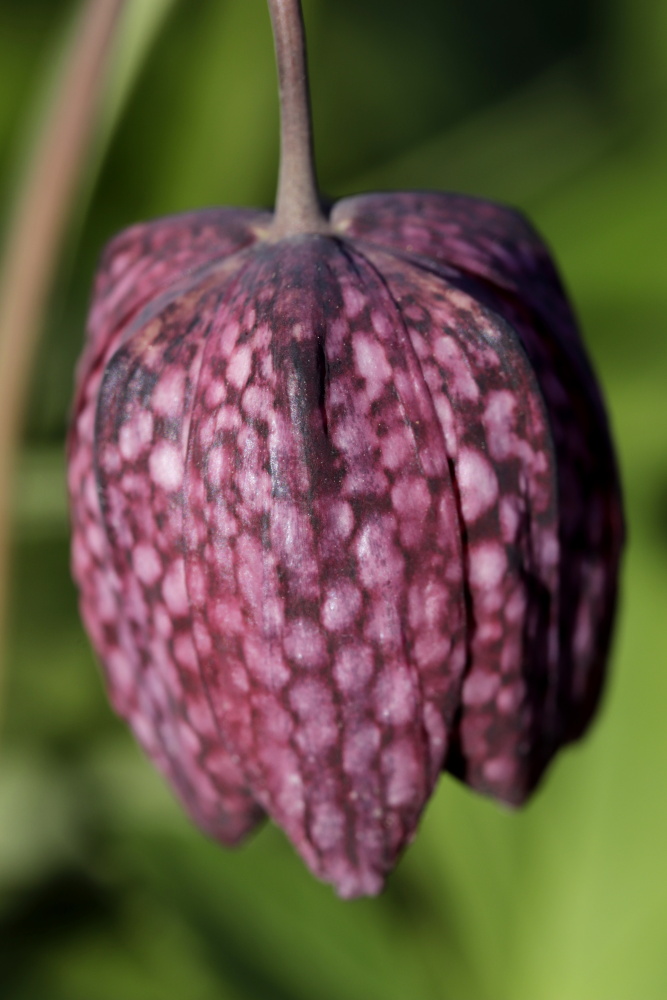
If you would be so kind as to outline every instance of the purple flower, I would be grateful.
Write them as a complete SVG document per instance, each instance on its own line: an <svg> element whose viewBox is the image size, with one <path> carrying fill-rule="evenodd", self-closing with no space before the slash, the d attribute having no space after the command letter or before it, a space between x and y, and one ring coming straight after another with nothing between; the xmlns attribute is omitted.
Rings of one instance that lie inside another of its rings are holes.
<svg viewBox="0 0 667 1000"><path fill-rule="evenodd" d="M202 829L227 844L238 842L266 812L284 829L312 871L345 897L376 893L411 837L443 767L476 789L513 805L525 801L558 747L582 734L598 702L610 636L623 531L618 479L601 398L549 254L521 215L497 205L457 195L402 192L345 199L332 208L329 233L274 237L270 214L221 208L134 226L109 244L97 278L69 445L69 482L74 530L73 563L84 621L103 665L113 703Z"/></svg>
<svg viewBox="0 0 667 1000"><path fill-rule="evenodd" d="M104 668L112 701L202 829L227 844L236 843L267 813L282 826L311 870L345 897L377 893L410 838L443 767L482 793L519 805L530 794L557 748L584 731L599 698L612 624L623 527L619 486L603 405L549 254L528 224L512 210L463 196L429 193L377 194L340 201L326 218L321 211L313 167L300 0L268 0L275 33L282 110L281 165L275 214L221 208L132 227L109 244L97 277L69 444L74 576L80 588L82 616Z"/></svg>

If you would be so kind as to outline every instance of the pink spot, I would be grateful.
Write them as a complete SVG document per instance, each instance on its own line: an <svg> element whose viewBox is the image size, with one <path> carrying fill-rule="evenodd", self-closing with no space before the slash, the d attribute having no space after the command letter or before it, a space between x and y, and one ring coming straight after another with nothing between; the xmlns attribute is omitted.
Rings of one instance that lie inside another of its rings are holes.
<svg viewBox="0 0 667 1000"><path fill-rule="evenodd" d="M351 505L345 501L333 502L330 512L330 523L337 536L343 540L348 539L354 528L354 514Z"/></svg>
<svg viewBox="0 0 667 1000"><path fill-rule="evenodd" d="M384 466L391 471L397 470L402 466L411 458L414 453L414 444L404 429L393 432L385 437L381 442L382 461Z"/></svg>
<svg viewBox="0 0 667 1000"><path fill-rule="evenodd" d="M122 426L119 436L119 451L125 461L134 462L151 442L153 433L153 418L150 412L143 410L135 414L131 420Z"/></svg>
<svg viewBox="0 0 667 1000"><path fill-rule="evenodd" d="M450 637L437 632L423 632L418 634L414 644L413 651L414 660L421 669L430 670L447 666L453 672L453 664L450 660L452 649L452 641Z"/></svg>
<svg viewBox="0 0 667 1000"><path fill-rule="evenodd" d="M343 767L346 773L352 775L364 775L371 767L380 746L381 738L379 728L373 724L365 723L351 731L346 737L343 748Z"/></svg>
<svg viewBox="0 0 667 1000"><path fill-rule="evenodd" d="M161 576L163 571L162 563L158 553L152 546L144 543L140 543L135 548L132 555L132 560L134 569L137 576L141 582L148 586L154 585Z"/></svg>
<svg viewBox="0 0 667 1000"><path fill-rule="evenodd" d="M353 346L356 368L359 374L365 379L367 392L370 399L375 400L381 395L385 384L392 378L392 369L388 361L383 347L377 341L366 335L357 332L353 337Z"/></svg>
<svg viewBox="0 0 667 1000"><path fill-rule="evenodd" d="M180 452L174 445L162 440L153 450L149 459L149 470L153 481L167 492L175 492L181 488L183 480L183 460Z"/></svg>
<svg viewBox="0 0 667 1000"><path fill-rule="evenodd" d="M433 353L435 358L445 370L448 376L447 381L448 395L453 395L465 400L476 401L479 397L479 388L471 374L463 351L453 337L443 335L438 338L434 345Z"/></svg>
<svg viewBox="0 0 667 1000"><path fill-rule="evenodd" d="M473 670L464 682L462 696L464 704L471 706L476 705L480 705L490 701L494 698L500 685L500 678L498 674L487 673L480 670Z"/></svg>
<svg viewBox="0 0 667 1000"><path fill-rule="evenodd" d="M360 290L356 287L345 282L342 286L343 297L346 312L349 318L354 318L359 314L366 304L366 299Z"/></svg>
<svg viewBox="0 0 667 1000"><path fill-rule="evenodd" d="M469 561L469 573L470 581L473 586L485 589L497 588L507 570L507 559L504 549L498 544L491 542L486 542L478 545L471 550Z"/></svg>
<svg viewBox="0 0 667 1000"><path fill-rule="evenodd" d="M253 699L253 706L257 720L256 727L257 731L262 733L263 738L279 743L284 744L292 737L294 730L294 721L290 714L275 697L262 695Z"/></svg>
<svg viewBox="0 0 667 1000"><path fill-rule="evenodd" d="M188 615L190 610L185 578L185 569L183 560L177 560L170 565L165 575L162 586L162 595L171 614L177 617Z"/></svg>
<svg viewBox="0 0 667 1000"><path fill-rule="evenodd" d="M326 686L318 681L308 680L296 684L290 692L290 704L299 717L301 725L296 740L301 752L306 755L316 755L326 750L337 741L338 730L334 708L330 693Z"/></svg>
<svg viewBox="0 0 667 1000"><path fill-rule="evenodd" d="M242 401L242 408L248 416L257 420L268 420L269 416L269 412L273 404L273 395L267 389L252 385L245 390Z"/></svg>
<svg viewBox="0 0 667 1000"><path fill-rule="evenodd" d="M220 490L226 472L231 472L226 449L221 446L210 448L206 457L206 480L211 491L217 494Z"/></svg>
<svg viewBox="0 0 667 1000"><path fill-rule="evenodd" d="M359 591L351 582L343 580L337 585L328 589L322 608L321 616L324 627L331 631L339 631L352 625L361 607L361 595Z"/></svg>
<svg viewBox="0 0 667 1000"><path fill-rule="evenodd" d="M392 502L398 518L399 534L401 542L405 548L414 548L422 543L426 519L431 503L431 499L428 488L423 479L417 478L406 478L398 481L391 491Z"/></svg>
<svg viewBox="0 0 667 1000"><path fill-rule="evenodd" d="M298 759L292 750L269 745L264 756L275 786L273 794L278 811L290 821L301 821L305 809L303 781L299 770Z"/></svg>
<svg viewBox="0 0 667 1000"><path fill-rule="evenodd" d="M289 658L297 663L309 668L321 666L326 658L326 647L323 635L318 627L308 619L299 619L290 623L284 641L285 651Z"/></svg>
<svg viewBox="0 0 667 1000"><path fill-rule="evenodd" d="M403 807L414 804L420 800L424 794L424 776L413 747L409 741L401 740L391 744L382 752L382 769L386 782L386 796L388 805L395 807Z"/></svg>
<svg viewBox="0 0 667 1000"><path fill-rule="evenodd" d="M345 827L344 815L340 809L330 802L323 802L316 805L312 810L311 831L311 836L314 842L321 850L328 851L340 845L344 835Z"/></svg>
<svg viewBox="0 0 667 1000"><path fill-rule="evenodd" d="M515 763L511 758L505 757L498 757L486 761L483 766L483 770L485 778L493 783L508 784L513 783L516 776L516 767Z"/></svg>
<svg viewBox="0 0 667 1000"><path fill-rule="evenodd" d="M360 578L364 586L370 589L391 586L404 576L404 559L393 540L395 533L395 519L389 516L382 516L376 520L365 524L358 533L355 547L356 551Z"/></svg>
<svg viewBox="0 0 667 1000"><path fill-rule="evenodd" d="M525 686L521 683L515 683L503 687L498 694L496 700L496 704L499 711L508 715L514 716L519 708L525 696Z"/></svg>
<svg viewBox="0 0 667 1000"><path fill-rule="evenodd" d="M226 400L227 394L227 389L225 383L220 380L212 380L206 390L204 398L206 407L211 410L216 409Z"/></svg>
<svg viewBox="0 0 667 1000"><path fill-rule="evenodd" d="M228 363L226 373L227 380L240 391L246 384L251 371L252 361L252 352L250 346L244 345L237 349Z"/></svg>
<svg viewBox="0 0 667 1000"><path fill-rule="evenodd" d="M374 660L372 650L367 646L357 646L349 645L339 651L335 659L333 671L335 680L338 687L343 694L351 694L363 688L368 682L372 676L374 668Z"/></svg>
<svg viewBox="0 0 667 1000"><path fill-rule="evenodd" d="M238 322L234 320L227 322L221 332L219 342L219 349L220 353L224 358L228 358L231 354L237 342L240 331L240 326Z"/></svg>
<svg viewBox="0 0 667 1000"><path fill-rule="evenodd" d="M374 694L376 718L384 724L398 726L408 723L414 716L416 709L416 695L415 686L409 670L404 666L400 665L385 668L380 675L376 684Z"/></svg>
<svg viewBox="0 0 667 1000"><path fill-rule="evenodd" d="M185 371L178 367L172 367L163 374L156 386L151 397L151 405L156 414L169 418L176 418L182 413L184 405Z"/></svg>
<svg viewBox="0 0 667 1000"><path fill-rule="evenodd" d="M498 483L496 475L491 465L480 453L470 449L465 449L460 452L456 466L457 480L460 489L463 518L468 522L474 521L483 514L487 512L497 499L498 495Z"/></svg>
<svg viewBox="0 0 667 1000"><path fill-rule="evenodd" d="M290 680L290 673L285 665L279 652L269 643L251 634L247 634L243 641L244 661L254 677L261 682L270 690L278 690Z"/></svg>

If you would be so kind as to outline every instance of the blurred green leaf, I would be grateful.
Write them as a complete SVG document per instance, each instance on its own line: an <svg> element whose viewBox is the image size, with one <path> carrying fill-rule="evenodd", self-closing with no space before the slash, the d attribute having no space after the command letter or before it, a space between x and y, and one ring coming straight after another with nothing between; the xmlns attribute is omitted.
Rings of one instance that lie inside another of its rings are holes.
<svg viewBox="0 0 667 1000"><path fill-rule="evenodd" d="M667 926L667 802L663 791L667 744L663 717L667 694L667 419L667 288L662 233L665 229L667 158L666 18L664 5L616 0L600 5L511 2L498 12L484 0L457 9L428 0L304 5L310 33L317 144L325 187L337 195L359 186L441 186L508 200L530 212L554 248L581 315L617 434L631 530L613 668L600 718L588 738L562 755L528 809L508 814L444 777L417 836L381 899L344 903L311 878L281 833L269 824L238 852L227 852L200 836L105 703L99 674L76 616L76 597L68 575L62 444L73 360L81 342L89 280L100 245L116 229L138 218L214 202L265 203L272 201L277 155L277 106L268 19L262 2L148 0L131 6L88 195L82 202L80 240L70 275L63 269L33 402L31 439L19 475L9 711L0 782L0 981L7 1000L171 999L326 1000L662 1000L667 990L663 927ZM55 61L73 6L8 0L0 11L0 136L17 141L22 108L34 99L37 65L48 50Z"/></svg>

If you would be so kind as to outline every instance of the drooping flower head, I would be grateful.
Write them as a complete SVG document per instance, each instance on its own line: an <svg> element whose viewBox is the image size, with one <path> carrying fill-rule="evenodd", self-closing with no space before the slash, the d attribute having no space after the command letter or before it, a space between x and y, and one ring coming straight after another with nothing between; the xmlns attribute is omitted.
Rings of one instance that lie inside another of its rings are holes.
<svg viewBox="0 0 667 1000"><path fill-rule="evenodd" d="M104 668L113 705L173 785L196 823L226 844L238 842L266 813L282 826L310 868L345 897L377 893L415 828L443 767L477 790L511 804L524 802L558 748L584 731L599 698L610 637L623 528L616 468L600 395L550 257L531 227L511 209L454 194L371 194L340 201L322 224L285 227L284 215L220 208L133 226L108 245L97 277L85 353L79 367L69 454L74 569L85 623Z"/></svg>

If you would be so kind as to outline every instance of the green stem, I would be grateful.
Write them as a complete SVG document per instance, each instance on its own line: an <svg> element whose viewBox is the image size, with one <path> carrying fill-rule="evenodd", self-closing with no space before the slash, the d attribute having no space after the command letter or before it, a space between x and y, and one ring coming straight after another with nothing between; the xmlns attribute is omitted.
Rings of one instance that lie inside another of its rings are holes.
<svg viewBox="0 0 667 1000"><path fill-rule="evenodd" d="M300 0L268 0L273 29L280 94L281 128L280 166L272 235L276 238L307 233L328 232L329 227L321 209L315 171L304 27Z"/></svg>

